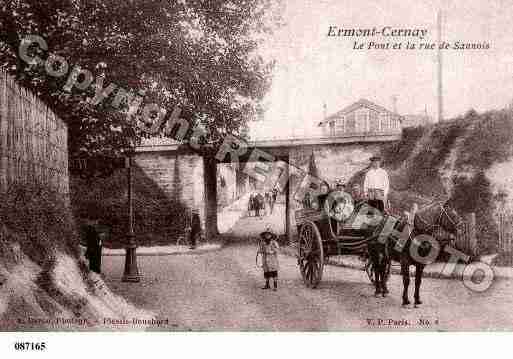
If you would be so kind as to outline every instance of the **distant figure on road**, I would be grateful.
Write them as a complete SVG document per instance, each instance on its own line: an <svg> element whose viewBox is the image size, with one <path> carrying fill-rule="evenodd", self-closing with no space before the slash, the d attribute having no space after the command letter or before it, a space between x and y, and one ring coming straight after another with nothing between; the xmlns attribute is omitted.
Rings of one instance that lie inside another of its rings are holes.
<svg viewBox="0 0 513 359"><path fill-rule="evenodd" d="M271 215L273 212L274 206L276 202L278 193L278 190L275 188L274 187L271 194L271 198L270 209Z"/></svg>
<svg viewBox="0 0 513 359"><path fill-rule="evenodd" d="M265 204L266 210L265 208L266 215L270 214L271 200L271 195L269 191L266 191L264 195L265 199Z"/></svg>
<svg viewBox="0 0 513 359"><path fill-rule="evenodd" d="M252 194L250 194L248 202L248 216L252 217L252 212L254 209L254 195Z"/></svg>
<svg viewBox="0 0 513 359"><path fill-rule="evenodd" d="M278 257L279 247L276 236L272 231L268 229L260 234L261 238L263 242L260 249L262 256L262 266L264 274L264 277L266 281L265 286L261 289L270 289L269 281L272 277L274 283L273 290L276 291L277 289L277 281L279 265Z"/></svg>
<svg viewBox="0 0 513 359"><path fill-rule="evenodd" d="M264 198L261 193L257 193L255 200L257 216L260 217L263 215L262 209L263 210L264 208Z"/></svg>

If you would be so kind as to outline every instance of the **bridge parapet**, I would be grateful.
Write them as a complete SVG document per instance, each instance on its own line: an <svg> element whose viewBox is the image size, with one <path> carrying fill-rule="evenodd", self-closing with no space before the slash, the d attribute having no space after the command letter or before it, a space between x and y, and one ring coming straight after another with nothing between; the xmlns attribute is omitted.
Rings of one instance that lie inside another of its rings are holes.
<svg viewBox="0 0 513 359"><path fill-rule="evenodd" d="M373 131L348 132L340 134L336 136L308 136L279 138L279 137L251 140L247 142L248 147L260 148L289 147L336 144L351 143L374 143L400 141L402 134L402 129L394 129L390 130L377 132ZM141 145L137 147L136 152L148 152L171 151L178 150L184 143L165 137L155 137L143 141Z"/></svg>

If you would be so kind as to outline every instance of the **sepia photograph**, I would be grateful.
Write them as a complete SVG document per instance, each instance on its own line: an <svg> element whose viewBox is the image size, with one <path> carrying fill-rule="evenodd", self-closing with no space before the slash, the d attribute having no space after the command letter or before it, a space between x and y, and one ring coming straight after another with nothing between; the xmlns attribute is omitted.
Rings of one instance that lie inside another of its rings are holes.
<svg viewBox="0 0 513 359"><path fill-rule="evenodd" d="M0 333L128 332L219 333L255 332L325 334L402 332L511 332L513 326L513 2L501 0L480 1L376 0L0 0ZM46 341L10 341L10 352L43 352L49 348Z"/></svg>

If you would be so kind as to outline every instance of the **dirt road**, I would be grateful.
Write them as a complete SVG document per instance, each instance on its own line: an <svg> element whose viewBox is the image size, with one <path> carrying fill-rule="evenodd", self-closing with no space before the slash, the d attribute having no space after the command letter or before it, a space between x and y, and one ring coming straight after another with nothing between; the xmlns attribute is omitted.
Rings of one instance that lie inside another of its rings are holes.
<svg viewBox="0 0 513 359"><path fill-rule="evenodd" d="M161 319L169 319L169 324L160 330L278 330L285 331L334 330L466 330L513 329L513 280L497 280L486 293L476 293L469 291L460 281L424 278L422 297L424 303L421 308L405 307L400 306L401 278L395 275L390 278L390 295L386 298L374 298L373 289L363 272L352 269L326 266L323 281L318 289L308 289L303 284L294 258L281 255L279 290L275 292L261 289L263 282L261 271L255 266L255 246L249 244L228 246L219 251L195 255L151 256L139 256L139 266L144 277L141 283L133 284L121 283L119 279L123 270L123 257L107 257L104 261L105 274L110 285L116 293L122 294L137 305L155 311Z"/></svg>

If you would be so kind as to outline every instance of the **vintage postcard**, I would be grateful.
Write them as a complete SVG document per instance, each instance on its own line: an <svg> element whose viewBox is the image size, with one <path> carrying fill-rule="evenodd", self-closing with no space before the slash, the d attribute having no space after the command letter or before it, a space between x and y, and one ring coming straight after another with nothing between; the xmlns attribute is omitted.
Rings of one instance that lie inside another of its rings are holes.
<svg viewBox="0 0 513 359"><path fill-rule="evenodd" d="M513 331L513 39L510 29L513 18L513 3L506 1L253 0L15 1L0 1L0 332L205 332L362 332ZM14 351L46 351L46 342L16 342Z"/></svg>

